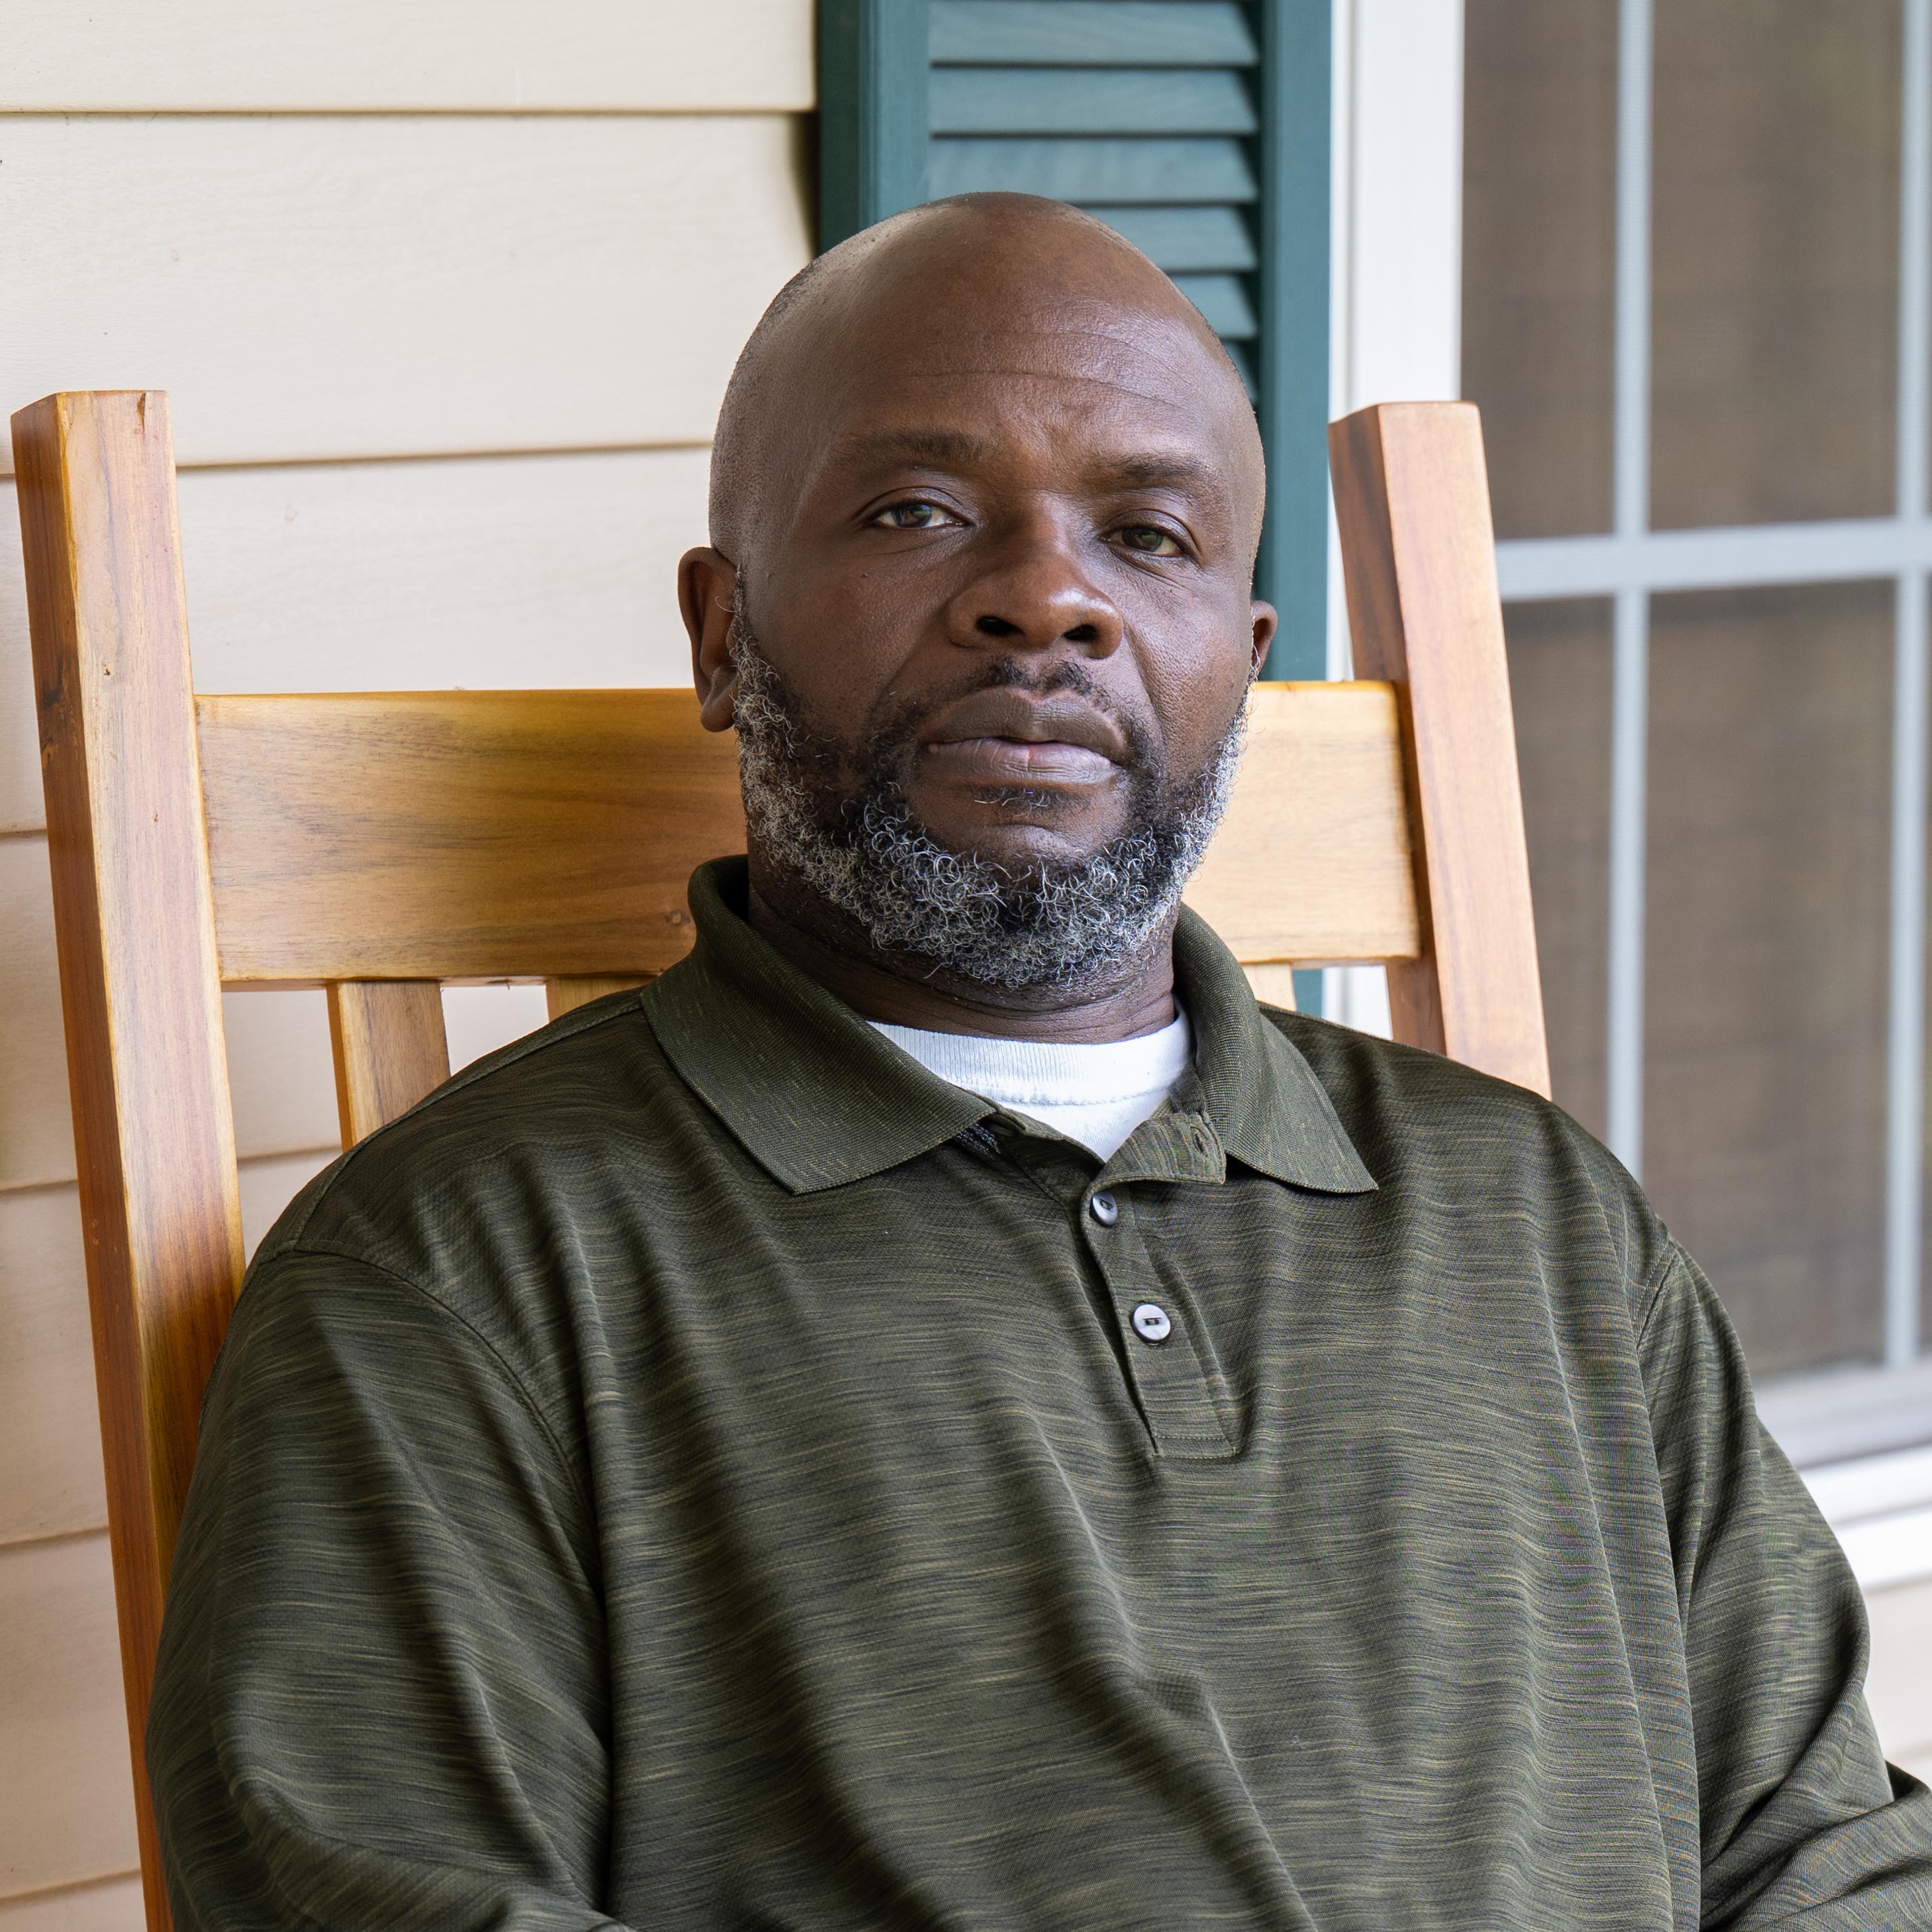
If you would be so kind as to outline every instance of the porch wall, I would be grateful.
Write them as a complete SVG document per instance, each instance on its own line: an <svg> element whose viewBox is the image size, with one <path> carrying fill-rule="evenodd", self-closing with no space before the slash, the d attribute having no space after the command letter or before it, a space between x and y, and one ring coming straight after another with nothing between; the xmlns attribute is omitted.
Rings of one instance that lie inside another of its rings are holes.
<svg viewBox="0 0 1932 1932"><path fill-rule="evenodd" d="M92 0L86 8L30 0L0 12L0 230L8 237L0 401L7 413L54 388L153 386L172 394L196 683L206 691L682 683L689 673L670 578L678 551L703 538L706 445L728 367L764 303L809 254L808 136L813 86L811 0L350 0L322 9L277 0ZM8 453L0 475L0 1932L134 1932L141 1921L13 488ZM231 995L227 1009L249 1240L335 1148L336 1114L320 994ZM452 1047L459 1059L542 1018L540 996L453 995Z"/></svg>

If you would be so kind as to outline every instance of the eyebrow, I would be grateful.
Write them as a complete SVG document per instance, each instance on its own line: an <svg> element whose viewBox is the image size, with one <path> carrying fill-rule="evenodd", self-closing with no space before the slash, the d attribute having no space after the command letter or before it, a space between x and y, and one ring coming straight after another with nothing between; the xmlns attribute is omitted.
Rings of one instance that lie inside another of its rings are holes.
<svg viewBox="0 0 1932 1932"><path fill-rule="evenodd" d="M1217 470L1195 458L1178 454L1149 454L1104 460L1094 466L1099 479L1119 485L1142 488L1168 486L1190 487L1216 496L1226 495L1226 482Z"/></svg>
<svg viewBox="0 0 1932 1932"><path fill-rule="evenodd" d="M934 427L857 433L841 440L834 460L840 465L863 466L896 462L929 464L938 467L970 467L989 456L992 447L986 440L964 432ZM1174 487L1195 490L1224 502L1228 494L1226 480L1214 466L1180 452L1149 452L1101 458L1092 466L1089 480L1103 487L1133 488Z"/></svg>
<svg viewBox="0 0 1932 1932"><path fill-rule="evenodd" d="M840 440L834 456L839 465L888 464L895 461L928 464L938 466L970 466L988 454L989 446L983 440L964 432L934 428L857 433Z"/></svg>

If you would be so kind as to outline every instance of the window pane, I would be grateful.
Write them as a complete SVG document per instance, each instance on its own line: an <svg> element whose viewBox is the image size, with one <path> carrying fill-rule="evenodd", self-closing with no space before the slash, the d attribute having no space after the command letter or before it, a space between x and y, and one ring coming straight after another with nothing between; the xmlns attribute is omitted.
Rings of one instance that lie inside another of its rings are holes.
<svg viewBox="0 0 1932 1932"><path fill-rule="evenodd" d="M1509 665L1554 1098L1594 1134L1604 1132L1611 644L1610 605L1602 600L1570 600L1505 606Z"/></svg>
<svg viewBox="0 0 1932 1932"><path fill-rule="evenodd" d="M1883 584L1692 593L1654 600L1651 664L1644 1181L1660 1212L1711 1274L1760 1372L1877 1355L1881 1328L1892 644L1892 588Z"/></svg>
<svg viewBox="0 0 1932 1932"><path fill-rule="evenodd" d="M1674 0L1656 9L1653 230L1652 524L1663 528L1884 514L1892 508L1901 17L1898 0Z"/></svg>
<svg viewBox="0 0 1932 1932"><path fill-rule="evenodd" d="M1466 19L1462 354L1463 393L1482 408L1498 536L1505 538L1598 532L1610 526L1615 247L1616 0L1566 0L1563 6L1523 7L1519 0L1468 0Z"/></svg>

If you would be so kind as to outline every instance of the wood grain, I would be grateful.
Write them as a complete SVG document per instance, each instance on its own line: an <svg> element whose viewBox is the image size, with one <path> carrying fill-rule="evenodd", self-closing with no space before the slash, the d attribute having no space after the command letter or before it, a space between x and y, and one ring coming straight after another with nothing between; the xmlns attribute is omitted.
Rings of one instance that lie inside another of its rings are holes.
<svg viewBox="0 0 1932 1932"><path fill-rule="evenodd" d="M598 999L647 983L646 978L626 976L600 976L550 977L545 982L548 1017L553 1020Z"/></svg>
<svg viewBox="0 0 1932 1932"><path fill-rule="evenodd" d="M686 886L697 863L744 848L734 740L703 732L689 692L595 691L202 698L196 702L223 977L230 982L650 976L680 958L692 943Z"/></svg>
<svg viewBox="0 0 1932 1932"><path fill-rule="evenodd" d="M451 1070L440 984L434 980L386 981L356 980L330 982L327 994L342 1144L346 1150L402 1114L449 1078Z"/></svg>
<svg viewBox="0 0 1932 1932"><path fill-rule="evenodd" d="M1294 980L1294 968L1291 965L1264 964L1246 966L1244 971L1258 1000L1289 1011L1298 1010Z"/></svg>
<svg viewBox="0 0 1932 1932"><path fill-rule="evenodd" d="M89 1244L88 1262L130 1721L140 1734L165 1568L192 1448L196 1404L232 1298L241 1252L218 986L328 985L344 1140L350 1143L418 1100L448 1071L439 981L543 980L553 1012L663 970L691 942L684 886L692 866L743 842L733 744L698 730L692 698L673 689L191 696L164 403L134 393L52 398L16 419L61 957ZM1292 964L1378 959L1438 997L1403 1007L1398 1030L1515 1077L1490 982L1520 994L1520 958L1493 958L1511 939L1508 834L1522 871L1509 723L1472 420L1404 423L1342 464L1358 646L1393 682L1258 687L1252 700L1250 750L1226 824L1190 895L1269 993ZM110 1058L114 1038L164 1041L164 1049Z"/></svg>
<svg viewBox="0 0 1932 1932"><path fill-rule="evenodd" d="M0 978L9 995L0 1005L0 1187L70 1180L74 1173L44 842L36 837L0 840ZM333 1144L338 1120L323 995L314 993L235 991L225 1000L225 1025L237 1149L244 1159ZM1326 794L1289 774L1283 839L1317 844L1330 866L1330 890L1343 889L1351 874L1371 866L1370 812L1379 812L1400 830L1399 762L1385 745L1387 779L1351 818L1348 786ZM1279 896L1284 877L1264 825L1240 858L1247 792L1259 769L1252 765L1235 814L1193 896L1205 914L1245 947L1269 935L1245 931L1250 908ZM1398 956L1415 945L1413 914L1398 871L1385 871L1388 952ZM508 626L493 638L484 623L478 653L484 670L542 671ZM327 662L291 651L292 670L261 650L254 656L266 682L308 670L326 681ZM438 553L452 571L453 610L469 610L460 556ZM1216 881L1233 866L1253 880L1256 898L1247 899L1239 880L1216 899ZM621 664L616 640L592 668L614 673ZM390 632L394 661L409 663L407 638ZM1259 712L1253 740L1258 755L1271 739ZM259 612L263 638L276 635L266 604ZM1310 935L1335 957L1340 938ZM350 526L328 554L346 556ZM210 477L189 472L182 478L184 491ZM319 586L322 579L304 567L301 587ZM1304 832L1295 833L1292 812L1310 814ZM377 581L359 607L374 613ZM565 669L583 662L559 650ZM32 770L39 816L38 757ZM230 566L238 572L245 558L238 550ZM1322 733L1341 731L1340 722L1322 725ZM1358 713L1352 730L1374 721ZM201 579L193 578L198 610Z"/></svg>
<svg viewBox="0 0 1932 1932"><path fill-rule="evenodd" d="M341 979L642 978L674 963L691 943L685 886L695 864L743 847L732 741L703 733L687 693L630 692L202 697L196 704L222 974L228 983L315 983ZM1189 896L1244 961L1308 963L1409 956L1419 945L1402 799L1395 704L1385 686L1259 687L1253 698L1252 746L1225 826Z"/></svg>
<svg viewBox="0 0 1932 1932"><path fill-rule="evenodd" d="M706 444L731 363L767 301L812 253L797 124L790 115L607 117L21 116L9 122L4 176L10 286L33 295L15 303L0 350L0 376L14 397L165 376L183 432L180 460L192 464Z"/></svg>
<svg viewBox="0 0 1932 1932"><path fill-rule="evenodd" d="M1306 965L1412 957L1420 948L1395 702L1388 686L1370 683L1260 684L1250 696L1248 746L1228 815L1186 898L1244 963L1288 962Z"/></svg>
<svg viewBox="0 0 1932 1932"><path fill-rule="evenodd" d="M20 5L0 12L0 112L472 112L804 110L813 105L812 10L808 0L716 0L700 10L664 4L613 6L606 0L550 0L538 10L520 0L415 0L400 8L377 0L334 0L322 8L286 0L172 0L164 12L136 0L92 0L86 8Z"/></svg>
<svg viewBox="0 0 1932 1932"><path fill-rule="evenodd" d="M137 1768L165 1584L193 1456L199 1405L239 1280L242 1251L209 882L204 846L167 410L160 396L125 392L48 398L14 417L52 868L54 902L129 1724ZM143 1790L138 1807L152 1924L166 1923Z"/></svg>
<svg viewBox="0 0 1932 1932"><path fill-rule="evenodd" d="M1331 425L1330 447L1356 668L1391 682L1398 694L1426 947L1418 958L1389 967L1389 993L1396 1035L1547 1095L1550 1082L1508 676L1479 418L1468 404L1425 403L1375 405Z"/></svg>

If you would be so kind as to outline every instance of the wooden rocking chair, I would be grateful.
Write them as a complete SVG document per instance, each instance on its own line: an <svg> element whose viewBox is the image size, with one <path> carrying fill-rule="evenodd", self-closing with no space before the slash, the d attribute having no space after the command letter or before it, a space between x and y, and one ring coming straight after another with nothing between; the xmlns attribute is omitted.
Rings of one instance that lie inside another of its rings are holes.
<svg viewBox="0 0 1932 1932"><path fill-rule="evenodd" d="M166 398L157 392L76 392L49 397L14 417L62 981L148 1922L160 1932L169 1920L141 1753L153 1661L203 1388L237 1292L244 1262L220 993L224 987L326 987L345 1147L393 1118L448 1076L440 984L544 979L554 1012L664 970L688 947L684 885L696 863L742 845L734 746L700 731L690 693L657 690L196 697L192 686ZM1356 664L1377 682L1260 686L1236 802L1190 898L1262 983L1276 991L1289 965L1384 962L1397 1036L1546 1092L1546 1051L1485 473L1476 412L1454 404L1380 406L1336 424L1330 437Z"/></svg>

